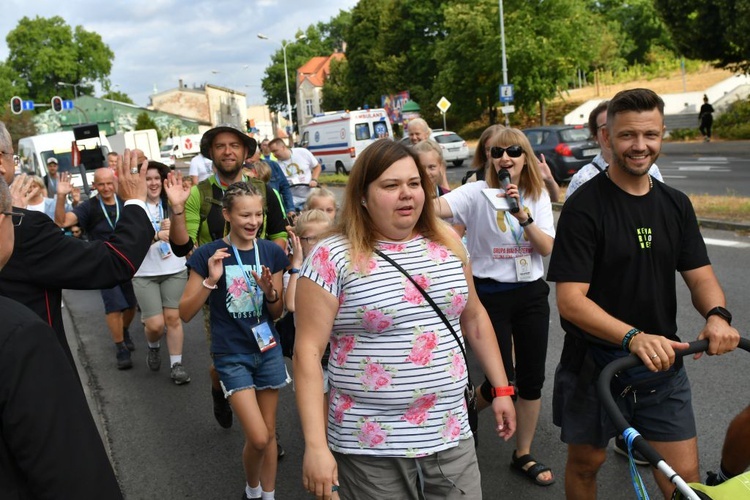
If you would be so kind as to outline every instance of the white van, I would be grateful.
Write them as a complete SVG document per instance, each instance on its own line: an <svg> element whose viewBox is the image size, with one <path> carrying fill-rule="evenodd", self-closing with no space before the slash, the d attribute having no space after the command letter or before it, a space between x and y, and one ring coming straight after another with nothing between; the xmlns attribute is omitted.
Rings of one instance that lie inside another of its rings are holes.
<svg viewBox="0 0 750 500"><path fill-rule="evenodd" d="M373 109L371 110L362 110L330 112L315 116L304 128L300 146L304 147L311 151L324 168L334 169L336 173L348 174L358 154L376 140L384 138L393 139L392 127L389 117L384 109Z"/></svg>
<svg viewBox="0 0 750 500"><path fill-rule="evenodd" d="M71 183L76 187L82 187L83 185L79 170L72 165L71 150L75 138L73 130L46 134L22 138L18 141L18 154L20 158L21 172L31 175L37 175L43 178L47 173L47 160L52 157L57 160L60 172L72 172ZM93 151L96 146L101 146L101 153L105 161L111 149L110 144L104 133L100 132L99 138L89 138L77 141L77 145L83 158L87 157L85 151ZM86 171L86 177L90 188L93 183L94 168Z"/></svg>

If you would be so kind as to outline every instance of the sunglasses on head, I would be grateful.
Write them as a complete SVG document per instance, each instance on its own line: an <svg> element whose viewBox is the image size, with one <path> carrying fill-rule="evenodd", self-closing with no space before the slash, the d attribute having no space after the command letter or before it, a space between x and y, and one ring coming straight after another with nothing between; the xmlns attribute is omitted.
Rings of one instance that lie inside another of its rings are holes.
<svg viewBox="0 0 750 500"><path fill-rule="evenodd" d="M490 148L490 154L492 158L497 159L502 158L503 154L507 153L509 157L514 158L519 158L523 153L523 148L519 145L513 145L505 148L496 146Z"/></svg>

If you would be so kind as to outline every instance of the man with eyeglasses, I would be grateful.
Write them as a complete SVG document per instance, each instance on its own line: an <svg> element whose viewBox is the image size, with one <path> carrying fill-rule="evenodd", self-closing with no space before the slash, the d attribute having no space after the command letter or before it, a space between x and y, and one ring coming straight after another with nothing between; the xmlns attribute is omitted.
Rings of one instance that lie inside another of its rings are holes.
<svg viewBox="0 0 750 500"><path fill-rule="evenodd" d="M0 331L0 400L0 433L0 498L96 498L121 499L122 495L76 373L56 339L55 332L30 309L7 297L0 297L0 316L4 324ZM0 272L14 253L15 234L27 214L12 208L11 194L4 177L0 177Z"/></svg>
<svg viewBox="0 0 750 500"><path fill-rule="evenodd" d="M591 134L600 146L601 151L591 162L580 169L571 179L568 186L566 194L566 199L570 198L574 192L590 179L607 169L611 161L612 155L610 147L602 138L602 130L607 126L607 108L609 101L605 100L600 103L591 111L588 121L588 126ZM653 164L649 170L648 174L661 182L664 182L661 174L657 165ZM648 463L644 459L639 461L639 465L645 465Z"/></svg>
<svg viewBox="0 0 750 500"><path fill-rule="evenodd" d="M0 272L0 295L22 303L33 311L55 330L58 340L75 371L74 360L66 338L61 311L62 289L95 289L109 288L131 279L149 250L154 233L145 204L146 194L145 169L139 174L135 155L128 151L119 166L119 196L126 200L120 219L111 238L107 241L87 242L66 236L57 225L43 213L25 210L24 192L12 184L14 211L24 215L16 221L14 252L6 265ZM9 185L13 182L15 170L11 161L13 157L12 139L4 123L0 122L0 174Z"/></svg>

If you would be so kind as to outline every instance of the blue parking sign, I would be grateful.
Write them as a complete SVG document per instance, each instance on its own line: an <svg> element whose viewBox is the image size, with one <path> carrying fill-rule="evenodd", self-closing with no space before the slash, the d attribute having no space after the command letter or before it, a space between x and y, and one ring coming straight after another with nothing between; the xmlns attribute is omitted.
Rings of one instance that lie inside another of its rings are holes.
<svg viewBox="0 0 750 500"><path fill-rule="evenodd" d="M25 100L23 101L22 102L22 108L25 112L26 111L34 110L34 101L29 100Z"/></svg>
<svg viewBox="0 0 750 500"><path fill-rule="evenodd" d="M512 102L514 98L514 84L501 84L499 87L499 101L505 103Z"/></svg>

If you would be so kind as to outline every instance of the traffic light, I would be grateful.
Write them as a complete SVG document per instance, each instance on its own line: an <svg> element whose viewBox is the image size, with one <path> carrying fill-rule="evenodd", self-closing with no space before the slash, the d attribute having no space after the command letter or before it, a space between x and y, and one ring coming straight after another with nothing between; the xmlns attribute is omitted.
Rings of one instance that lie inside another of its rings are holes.
<svg viewBox="0 0 750 500"><path fill-rule="evenodd" d="M23 105L22 100L21 98L17 96L13 96L10 101L10 104L12 113L17 114L21 114L23 110Z"/></svg>
<svg viewBox="0 0 750 500"><path fill-rule="evenodd" d="M63 102L62 98L58 96L54 96L51 100L51 102L52 110L56 113L60 113L63 109Z"/></svg>

